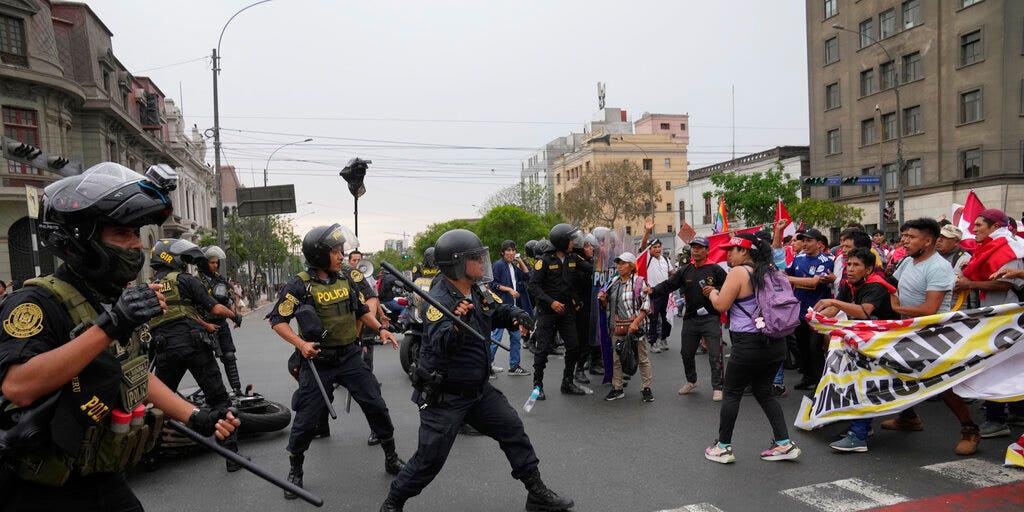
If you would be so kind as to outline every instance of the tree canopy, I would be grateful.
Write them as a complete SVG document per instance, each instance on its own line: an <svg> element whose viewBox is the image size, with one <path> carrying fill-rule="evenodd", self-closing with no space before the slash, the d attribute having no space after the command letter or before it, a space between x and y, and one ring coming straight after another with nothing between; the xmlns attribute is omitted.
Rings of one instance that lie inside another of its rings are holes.
<svg viewBox="0 0 1024 512"><path fill-rule="evenodd" d="M544 214L547 208L547 189L542 184L521 182L501 188L484 200L479 209L480 215L485 215L494 208L507 205L515 206L525 211L540 215Z"/></svg>
<svg viewBox="0 0 1024 512"><path fill-rule="evenodd" d="M778 199L781 197L785 205L796 204L800 181L786 178L782 164L778 162L775 169L763 173L757 172L750 174L728 173L720 171L711 175L710 180L718 188L709 194L714 197L723 196L730 220L742 220L742 225L751 226L773 222ZM790 213L796 218L791 208Z"/></svg>
<svg viewBox="0 0 1024 512"><path fill-rule="evenodd" d="M834 228L841 228L850 222L860 222L863 216L863 209L826 200L821 200L810 198L805 198L791 206L787 205L787 209L792 217L810 226Z"/></svg>
<svg viewBox="0 0 1024 512"><path fill-rule="evenodd" d="M585 226L603 225L613 227L616 220L629 223L646 215L661 198L660 188L655 185L651 172L643 170L632 161L602 163L580 177L576 186L565 193L556 206L557 210L571 222Z"/></svg>

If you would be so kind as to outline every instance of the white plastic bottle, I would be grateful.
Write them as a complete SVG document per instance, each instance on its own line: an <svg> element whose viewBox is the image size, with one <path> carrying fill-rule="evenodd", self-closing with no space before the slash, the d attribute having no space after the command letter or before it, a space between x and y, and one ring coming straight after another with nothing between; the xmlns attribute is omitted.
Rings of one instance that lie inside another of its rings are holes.
<svg viewBox="0 0 1024 512"><path fill-rule="evenodd" d="M532 410L540 394L541 390L539 386L536 386L533 390L530 396L526 402L524 406L524 410L527 414Z"/></svg>

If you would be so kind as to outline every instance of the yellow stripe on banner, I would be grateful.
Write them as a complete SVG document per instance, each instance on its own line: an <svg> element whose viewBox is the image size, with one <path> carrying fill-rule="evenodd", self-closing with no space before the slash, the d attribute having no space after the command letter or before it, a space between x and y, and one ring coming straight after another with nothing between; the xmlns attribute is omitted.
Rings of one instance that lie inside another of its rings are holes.
<svg viewBox="0 0 1024 512"><path fill-rule="evenodd" d="M1008 324L1015 323L1014 316L998 316L986 319L983 324L977 326L966 340L961 341L961 345L951 352L944 354L931 369L922 374L921 378L927 378L946 373L963 362L969 360L971 355L977 355L981 357L987 357L997 352L992 341L992 336Z"/></svg>

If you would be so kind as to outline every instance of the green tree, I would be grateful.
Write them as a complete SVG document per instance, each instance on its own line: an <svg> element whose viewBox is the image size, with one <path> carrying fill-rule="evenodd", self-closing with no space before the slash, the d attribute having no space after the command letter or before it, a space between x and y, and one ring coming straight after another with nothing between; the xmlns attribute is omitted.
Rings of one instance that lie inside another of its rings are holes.
<svg viewBox="0 0 1024 512"><path fill-rule="evenodd" d="M269 269L282 269L285 273L294 274L302 269L302 259L293 254L300 246L301 240L294 231L294 227L289 219L279 216L242 217L232 214L226 221L224 250L227 255L227 272L229 276L238 276L243 282L247 282L247 277L262 273L266 274ZM217 241L213 233L202 235L199 242L201 246L215 245Z"/></svg>
<svg viewBox="0 0 1024 512"><path fill-rule="evenodd" d="M414 264L419 261L410 254L404 254L401 252L391 249L384 249L386 250L376 251L368 258L374 265L375 271L382 269L381 262L386 261L392 265L400 271L411 270Z"/></svg>
<svg viewBox="0 0 1024 512"><path fill-rule="evenodd" d="M828 200L821 200L810 198L805 198L791 205L787 205L787 209L793 218L810 226L841 228L850 222L860 222L863 216L863 209L841 204Z"/></svg>
<svg viewBox="0 0 1024 512"><path fill-rule="evenodd" d="M571 222L584 226L605 225L613 228L616 220L627 223L638 219L651 212L654 206L661 198L661 193L649 171L644 171L634 163L628 161L603 163L580 177L576 186L564 194L561 201L556 204L556 209Z"/></svg>
<svg viewBox="0 0 1024 512"><path fill-rule="evenodd" d="M422 255L426 249L433 246L438 238L447 231L454 229L467 229L472 230L474 222L464 219L455 219L430 225L426 230L415 235L413 242L413 248L415 252L417 261L422 261Z"/></svg>
<svg viewBox="0 0 1024 512"><path fill-rule="evenodd" d="M540 216L517 207L507 205L493 208L474 225L474 232L480 237L483 244L489 248L492 261L496 261L500 256L500 247L502 242L509 239L515 241L520 249L528 239L538 239L547 236L551 226L545 224Z"/></svg>
<svg viewBox="0 0 1024 512"><path fill-rule="evenodd" d="M543 185L521 181L521 182L500 189L484 200L479 209L480 215L485 215L494 208L507 205L516 206L526 211L536 214L543 214L546 209L546 203L547 189Z"/></svg>
<svg viewBox="0 0 1024 512"><path fill-rule="evenodd" d="M778 199L781 197L784 203L788 205L797 202L798 180L786 179L782 162L777 162L775 169L763 173L757 172L750 174L728 173L720 171L711 175L710 180L717 187L715 191L707 195L714 197L723 196L728 213L731 220L740 219L748 227L773 222Z"/></svg>

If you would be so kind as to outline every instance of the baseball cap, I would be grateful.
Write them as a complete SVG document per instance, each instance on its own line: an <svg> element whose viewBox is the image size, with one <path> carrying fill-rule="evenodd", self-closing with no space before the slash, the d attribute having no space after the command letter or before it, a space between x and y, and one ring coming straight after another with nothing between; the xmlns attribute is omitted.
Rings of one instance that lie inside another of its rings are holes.
<svg viewBox="0 0 1024 512"><path fill-rule="evenodd" d="M615 263L624 262L636 264L636 257L633 253L629 252L624 252L614 259Z"/></svg>
<svg viewBox="0 0 1024 512"><path fill-rule="evenodd" d="M695 245L699 245L709 249L710 245L707 238L698 236L692 239L690 243L691 246Z"/></svg>
<svg viewBox="0 0 1024 512"><path fill-rule="evenodd" d="M947 224L941 228L940 232L940 236L952 239L960 240L963 236L962 230L955 226L951 224Z"/></svg>
<svg viewBox="0 0 1024 512"><path fill-rule="evenodd" d="M753 245L754 245L753 236L748 234L742 234L731 237L728 242L722 245L721 247L727 249L733 247L740 247L746 249L752 249Z"/></svg>
<svg viewBox="0 0 1024 512"><path fill-rule="evenodd" d="M807 238L817 240L827 244L828 240L819 230L812 228L806 230L801 234L798 233L798 236L801 236L806 239Z"/></svg>
<svg viewBox="0 0 1024 512"><path fill-rule="evenodd" d="M1008 218L1003 211L998 209L991 208L985 210L981 212L978 216L982 217L994 223L1004 226L1008 225Z"/></svg>

